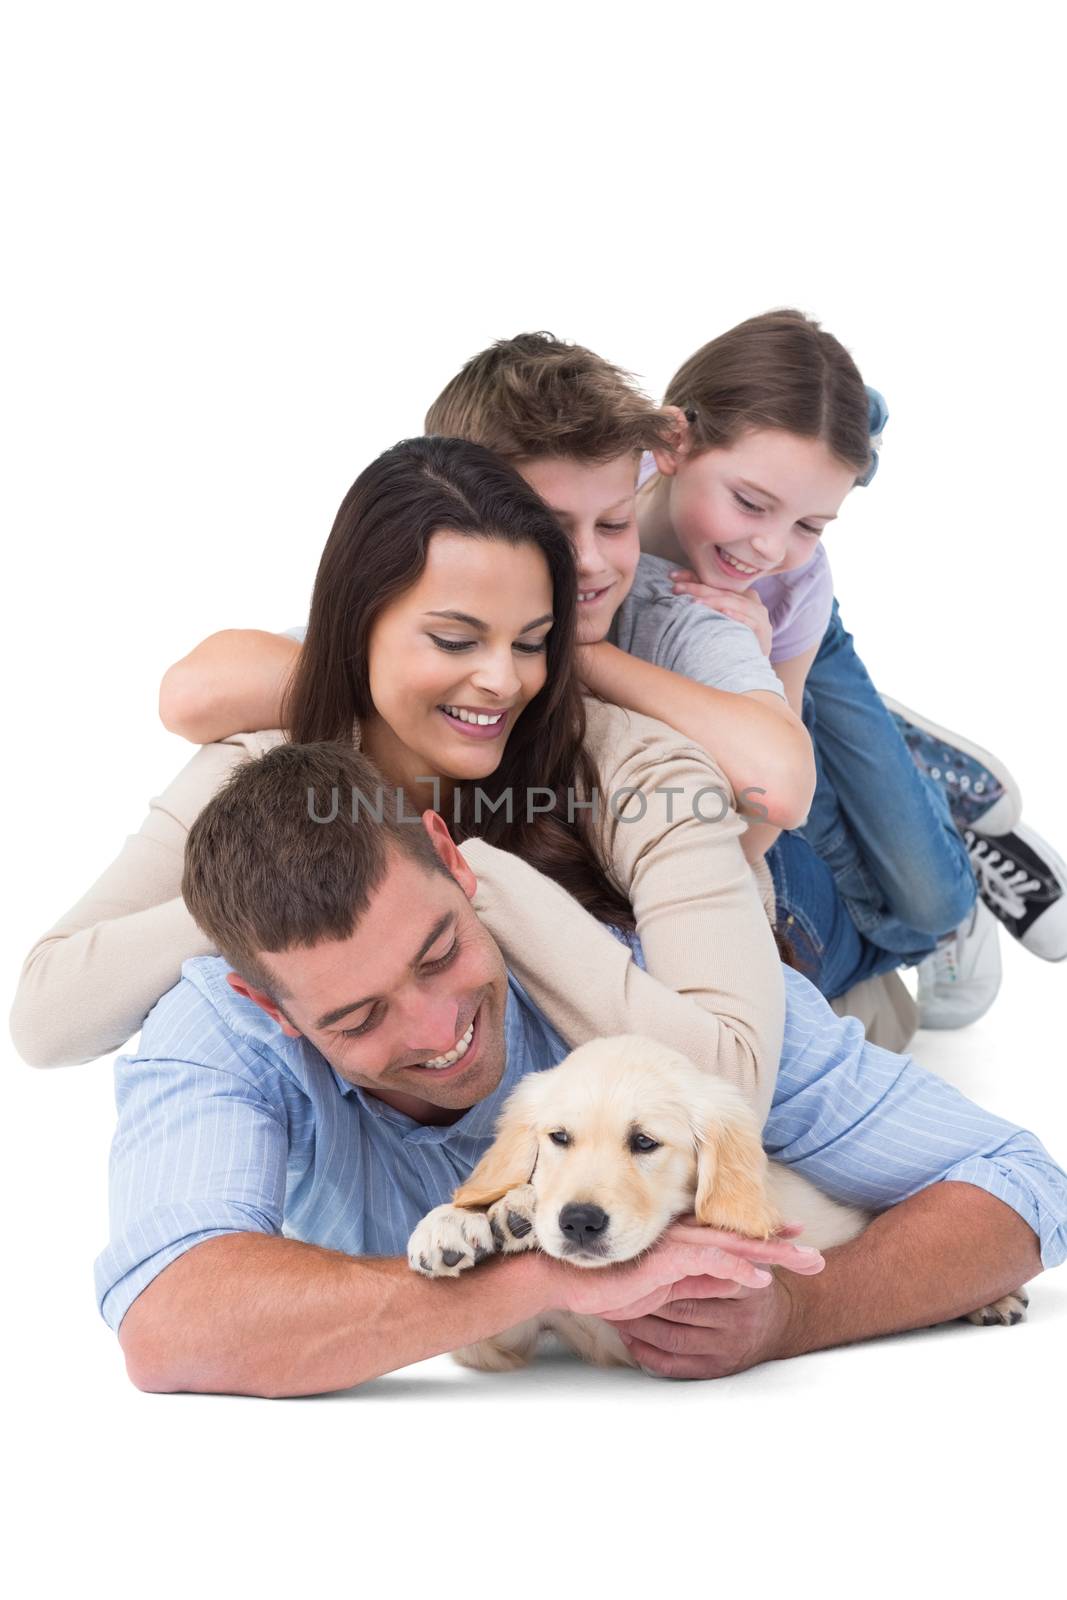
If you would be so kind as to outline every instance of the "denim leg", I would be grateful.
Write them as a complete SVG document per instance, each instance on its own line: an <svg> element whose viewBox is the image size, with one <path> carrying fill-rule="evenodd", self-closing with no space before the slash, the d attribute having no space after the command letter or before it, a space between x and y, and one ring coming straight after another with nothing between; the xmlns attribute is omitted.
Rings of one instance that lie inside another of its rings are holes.
<svg viewBox="0 0 1067 1600"><path fill-rule="evenodd" d="M858 931L839 893L831 870L796 832L783 832L766 856L775 886L778 928L792 943L801 972L828 998L835 998L863 979L897 968L901 957L870 941Z"/></svg>
<svg viewBox="0 0 1067 1600"><path fill-rule="evenodd" d="M937 937L958 926L974 904L976 889L967 851L940 790L919 771L841 623L835 599L830 623L808 677L804 705L805 720L814 741L818 782L808 821L799 832L829 867L857 929L871 941L909 960L917 960L934 948Z"/></svg>

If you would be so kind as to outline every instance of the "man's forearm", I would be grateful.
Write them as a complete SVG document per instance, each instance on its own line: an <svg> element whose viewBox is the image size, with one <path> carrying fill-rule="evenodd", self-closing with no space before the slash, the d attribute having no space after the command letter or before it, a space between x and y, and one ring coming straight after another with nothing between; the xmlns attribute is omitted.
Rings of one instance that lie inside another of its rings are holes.
<svg viewBox="0 0 1067 1600"><path fill-rule="evenodd" d="M187 1252L158 1276L130 1307L118 1333L132 1381L145 1391L253 1394L266 1397L311 1394L350 1387L406 1365L494 1335L539 1313L551 1305L554 1264L537 1252L491 1260L457 1280L430 1281L414 1273L404 1259L353 1257L281 1237L239 1232L210 1239Z"/></svg>
<svg viewBox="0 0 1067 1600"><path fill-rule="evenodd" d="M856 1240L825 1252L826 1268L816 1279L780 1275L791 1308L777 1355L792 1356L848 1342L935 1324L963 1316L1015 1290L1043 1270L1036 1235L1019 1214L986 1191L966 1183L940 1181L876 1218Z"/></svg>

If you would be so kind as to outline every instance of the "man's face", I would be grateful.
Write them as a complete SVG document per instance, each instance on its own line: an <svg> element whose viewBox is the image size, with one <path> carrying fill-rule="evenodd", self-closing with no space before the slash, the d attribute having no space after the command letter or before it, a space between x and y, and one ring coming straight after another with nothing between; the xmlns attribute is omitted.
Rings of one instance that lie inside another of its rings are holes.
<svg viewBox="0 0 1067 1600"><path fill-rule="evenodd" d="M631 589L640 553L640 542L635 513L635 499L638 458L629 453L606 463L592 465L573 458L538 458L517 464L520 472L552 510L571 540L577 565L579 595L578 618L578 643L589 644L604 640L613 617Z"/></svg>
<svg viewBox="0 0 1067 1600"><path fill-rule="evenodd" d="M506 971L501 953L469 904L477 881L444 833L457 863L456 877L432 871L394 851L387 873L350 938L324 941L308 949L264 953L263 962L286 996L278 1005L231 974L233 987L261 1005L289 1037L307 1037L342 1077L422 1122L449 1122L497 1089L505 1068Z"/></svg>

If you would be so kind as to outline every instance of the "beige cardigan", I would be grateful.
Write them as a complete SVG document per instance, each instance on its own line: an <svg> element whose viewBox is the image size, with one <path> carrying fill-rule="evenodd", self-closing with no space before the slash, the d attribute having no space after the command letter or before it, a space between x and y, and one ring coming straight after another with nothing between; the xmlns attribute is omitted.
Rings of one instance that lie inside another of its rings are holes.
<svg viewBox="0 0 1067 1600"><path fill-rule="evenodd" d="M784 1023L783 978L767 915L773 900L765 867L759 886L741 851L743 824L734 810L715 823L715 801L697 793L715 787L730 796L729 784L706 752L660 722L589 699L587 747L600 776L602 797L634 793L613 809L602 802L597 827L602 858L633 908L648 970L637 968L627 949L560 888L515 856L472 839L461 847L480 883L473 906L498 943L511 970L568 1043L620 1032L648 1033L736 1084L763 1117L771 1103ZM190 824L235 766L281 742L281 732L237 735L199 749L163 794L152 800L146 821L88 892L34 945L25 962L10 1021L16 1049L33 1065L62 1065L89 1060L119 1048L139 1029L152 1005L178 981L183 960L214 952L179 898L184 846Z"/></svg>

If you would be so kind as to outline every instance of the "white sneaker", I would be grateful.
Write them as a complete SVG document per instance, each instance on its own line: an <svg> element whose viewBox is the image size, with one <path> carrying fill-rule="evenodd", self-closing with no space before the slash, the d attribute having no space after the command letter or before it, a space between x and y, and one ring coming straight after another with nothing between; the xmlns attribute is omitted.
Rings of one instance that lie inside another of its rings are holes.
<svg viewBox="0 0 1067 1600"><path fill-rule="evenodd" d="M972 912L956 932L943 939L935 950L918 965L918 999L920 1027L930 1029L948 1029L966 1026L984 1015L995 999L1001 983L1001 962L996 919L979 899Z"/></svg>

